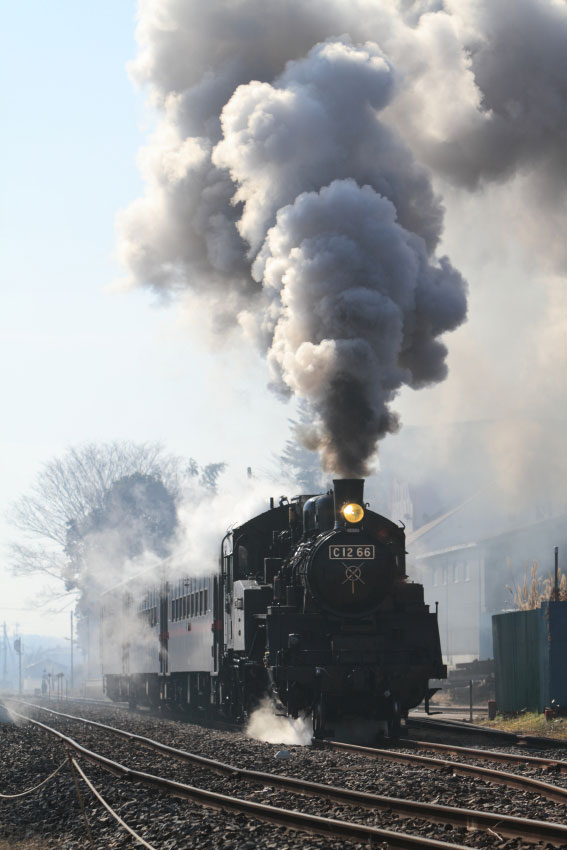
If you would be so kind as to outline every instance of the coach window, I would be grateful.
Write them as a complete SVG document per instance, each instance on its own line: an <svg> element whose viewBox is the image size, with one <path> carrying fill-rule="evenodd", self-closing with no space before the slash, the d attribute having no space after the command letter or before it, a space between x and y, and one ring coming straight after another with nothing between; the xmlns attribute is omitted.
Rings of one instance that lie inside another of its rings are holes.
<svg viewBox="0 0 567 850"><path fill-rule="evenodd" d="M205 588L204 593L204 612L208 612L208 588Z"/></svg>

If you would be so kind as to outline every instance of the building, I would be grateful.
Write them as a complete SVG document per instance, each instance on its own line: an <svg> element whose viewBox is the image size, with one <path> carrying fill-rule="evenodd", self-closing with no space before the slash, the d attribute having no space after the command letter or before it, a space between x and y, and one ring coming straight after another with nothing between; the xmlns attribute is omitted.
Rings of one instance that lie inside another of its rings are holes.
<svg viewBox="0 0 567 850"><path fill-rule="evenodd" d="M471 499L408 536L410 572L415 579L423 583L426 601L433 607L437 605L442 648L446 662L451 667L458 663L493 657L492 636L492 615L512 609L514 590L522 584L532 564L537 563L540 576L551 575L554 564L554 547L559 546L560 566L565 572L567 547L567 514L535 520L526 517L525 521L507 528L504 517L496 517L490 509L486 494L480 493Z"/></svg>
<svg viewBox="0 0 567 850"><path fill-rule="evenodd" d="M373 508L406 526L409 578L424 584L427 602L433 607L438 603L442 647L449 665L492 656L491 615L513 608L513 590L524 582L526 571L537 561L539 575L546 576L553 570L554 547L559 546L560 565L565 573L567 564L567 429L564 421L513 420L463 422L422 428L405 428L380 446L380 472L367 481L366 494Z"/></svg>

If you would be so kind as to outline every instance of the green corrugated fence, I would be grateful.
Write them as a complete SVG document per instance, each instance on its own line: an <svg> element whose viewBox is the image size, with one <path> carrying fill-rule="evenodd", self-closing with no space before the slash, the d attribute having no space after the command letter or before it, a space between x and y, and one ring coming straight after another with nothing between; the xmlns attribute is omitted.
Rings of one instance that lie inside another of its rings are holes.
<svg viewBox="0 0 567 850"><path fill-rule="evenodd" d="M502 712L541 711L555 700L558 705L567 706L567 602L545 602L538 610L516 611L495 615L492 619L495 671L495 681L497 709Z"/></svg>

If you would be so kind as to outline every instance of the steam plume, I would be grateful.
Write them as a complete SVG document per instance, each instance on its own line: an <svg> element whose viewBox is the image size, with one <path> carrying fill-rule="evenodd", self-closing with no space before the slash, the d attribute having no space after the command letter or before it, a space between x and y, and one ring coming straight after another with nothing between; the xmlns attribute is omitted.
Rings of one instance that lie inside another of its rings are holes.
<svg viewBox="0 0 567 850"><path fill-rule="evenodd" d="M204 4L174 0L146 0L140 4L139 53L133 74L148 85L161 117L154 137L141 159L148 193L120 217L120 251L133 281L161 292L190 292L194 312L211 317L216 332L239 326L268 357L275 391L307 399L313 412L313 427L303 433L306 444L321 451L325 468L343 474L365 474L379 439L398 425L391 404L401 385L418 388L444 379L446 350L440 336L462 324L466 312L464 280L445 257L435 257L442 233L443 208L415 154L446 179L471 188L524 171L534 178L534 199L552 220L557 211L557 178L565 131L565 95L559 71L565 60L560 4L552 0L446 0L380 4L372 0L340 0L263 4L256 0Z"/></svg>
<svg viewBox="0 0 567 850"><path fill-rule="evenodd" d="M310 718L294 718L277 715L269 698L265 698L259 707L253 711L246 728L246 734L251 738L269 743L290 745L307 746L312 743L312 730Z"/></svg>

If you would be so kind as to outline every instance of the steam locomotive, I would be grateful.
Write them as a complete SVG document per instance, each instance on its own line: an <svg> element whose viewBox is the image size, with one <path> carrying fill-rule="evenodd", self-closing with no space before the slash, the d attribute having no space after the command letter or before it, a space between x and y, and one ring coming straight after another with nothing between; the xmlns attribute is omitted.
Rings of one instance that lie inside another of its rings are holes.
<svg viewBox="0 0 567 850"><path fill-rule="evenodd" d="M341 728L365 726L371 733L397 735L402 718L428 694L429 678L445 678L436 616L424 603L422 585L408 582L405 570L405 537L403 528L369 509L363 500L363 479L339 479L329 493L280 500L280 504L229 531L222 540L219 569L214 574L170 580L166 561L159 576L141 577L109 590L101 598L101 645L104 686L109 698L154 706L184 708L243 722L268 693L281 712L294 717L312 714L314 736L338 735Z"/></svg>

